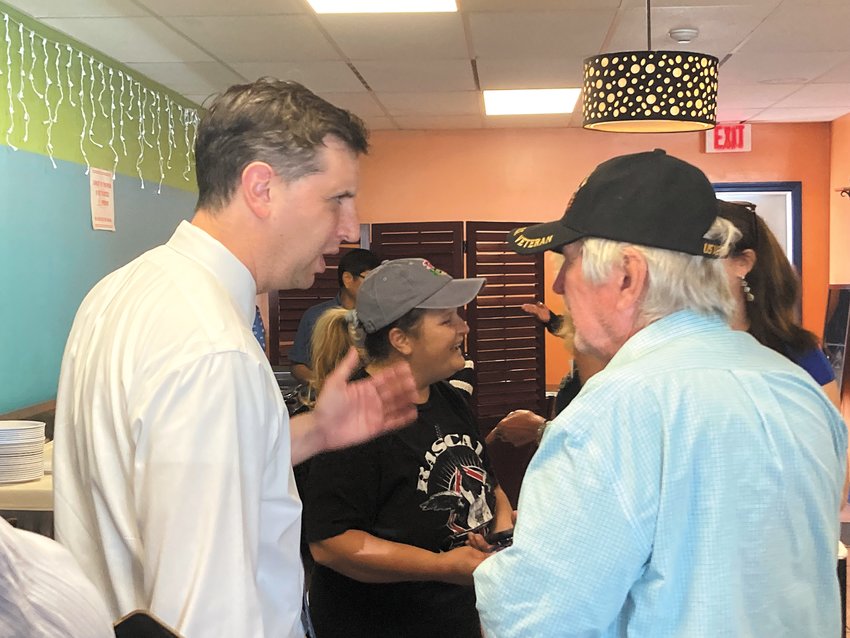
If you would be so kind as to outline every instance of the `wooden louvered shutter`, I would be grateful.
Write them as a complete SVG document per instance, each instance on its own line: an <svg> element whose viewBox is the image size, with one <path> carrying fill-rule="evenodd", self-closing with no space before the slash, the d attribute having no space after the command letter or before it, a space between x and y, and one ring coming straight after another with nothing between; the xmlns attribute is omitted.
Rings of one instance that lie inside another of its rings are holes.
<svg viewBox="0 0 850 638"><path fill-rule="evenodd" d="M371 238L370 249L382 259L390 260L407 257L421 257L429 260L432 264L456 278L464 277L463 248L463 222L412 222L410 223L395 223L375 224L371 225Z"/></svg>
<svg viewBox="0 0 850 638"><path fill-rule="evenodd" d="M544 299L544 255L519 255L508 249L505 240L506 233L523 222L468 222L467 227L467 277L485 277L488 281L475 302L469 305L467 320L470 326L469 355L476 363L477 383L472 402L482 434L488 433L497 422L512 410L527 409L544 416L548 416L545 382L545 356L544 327L535 319L521 310L520 305ZM497 441L490 448L490 454L501 484L512 504L516 506L520 485L527 465L534 451L534 446L516 448Z"/></svg>
<svg viewBox="0 0 850 638"><path fill-rule="evenodd" d="M339 290L337 271L341 257L358 245L342 245L339 254L326 256L326 270L318 274L312 287L306 290L295 290L277 291L269 293L269 325L267 329L267 336L270 363L274 366L289 366L288 353L293 343L300 319L309 307L336 296Z"/></svg>

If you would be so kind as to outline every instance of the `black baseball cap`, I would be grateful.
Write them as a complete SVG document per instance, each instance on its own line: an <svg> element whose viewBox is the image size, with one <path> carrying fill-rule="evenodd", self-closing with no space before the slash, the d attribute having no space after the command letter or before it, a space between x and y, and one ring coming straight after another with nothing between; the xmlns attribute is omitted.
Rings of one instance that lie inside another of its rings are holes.
<svg viewBox="0 0 850 638"><path fill-rule="evenodd" d="M668 155L663 149L615 157L599 165L579 187L560 220L515 229L508 234L507 242L516 253L529 254L558 249L565 245L586 237L594 237L671 250L711 258L719 257L720 243L703 238L718 216L717 200L712 186L702 171L687 162Z"/></svg>

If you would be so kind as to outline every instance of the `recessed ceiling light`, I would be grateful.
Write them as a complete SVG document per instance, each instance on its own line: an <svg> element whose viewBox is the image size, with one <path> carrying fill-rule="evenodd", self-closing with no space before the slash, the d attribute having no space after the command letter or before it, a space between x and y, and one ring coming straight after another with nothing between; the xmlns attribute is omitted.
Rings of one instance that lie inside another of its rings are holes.
<svg viewBox="0 0 850 638"><path fill-rule="evenodd" d="M581 90L577 88L561 88L559 89L500 90L484 90L485 111L487 115L526 115L571 113Z"/></svg>
<svg viewBox="0 0 850 638"><path fill-rule="evenodd" d="M391 13L457 12L456 0L307 0L317 14Z"/></svg>

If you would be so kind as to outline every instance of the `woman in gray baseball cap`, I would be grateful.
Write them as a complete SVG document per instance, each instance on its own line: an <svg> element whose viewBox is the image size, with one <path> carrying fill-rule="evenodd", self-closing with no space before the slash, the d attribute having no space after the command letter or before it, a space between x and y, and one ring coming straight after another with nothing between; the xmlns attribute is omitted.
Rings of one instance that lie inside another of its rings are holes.
<svg viewBox="0 0 850 638"><path fill-rule="evenodd" d="M444 380L463 367L462 345L469 328L456 310L476 298L484 279L454 279L422 259L400 259L384 263L369 274L360 288L355 311L345 318L360 334L367 364L361 374L368 375L398 360L410 363L419 394L418 417L414 424L354 448L325 454L313 460L305 502L304 525L316 565L310 585L310 611L316 636L383 637L481 637L471 573L487 554L465 544L470 532L487 534L511 527L511 507L492 472L484 443L465 399ZM337 329L346 330L343 320L337 322Z"/></svg>

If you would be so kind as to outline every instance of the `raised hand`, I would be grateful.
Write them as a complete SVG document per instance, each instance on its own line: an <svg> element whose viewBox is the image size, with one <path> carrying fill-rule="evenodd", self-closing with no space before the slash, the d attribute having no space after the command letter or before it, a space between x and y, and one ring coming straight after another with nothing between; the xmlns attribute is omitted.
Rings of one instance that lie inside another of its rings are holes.
<svg viewBox="0 0 850 638"><path fill-rule="evenodd" d="M313 412L314 424L320 449L324 450L345 447L359 443L412 422L418 416L415 405L416 393L413 377L408 363L399 363L384 368L367 378L352 382L348 380L359 364L357 351L352 348L325 382Z"/></svg>

